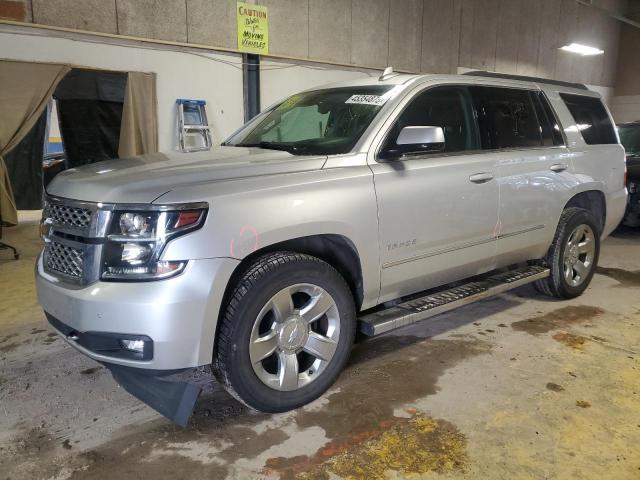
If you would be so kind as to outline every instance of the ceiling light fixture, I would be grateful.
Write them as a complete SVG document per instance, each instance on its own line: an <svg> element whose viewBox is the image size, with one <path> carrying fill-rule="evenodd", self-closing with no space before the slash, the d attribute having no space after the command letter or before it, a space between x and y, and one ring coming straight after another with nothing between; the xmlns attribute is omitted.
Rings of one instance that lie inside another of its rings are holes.
<svg viewBox="0 0 640 480"><path fill-rule="evenodd" d="M604 50L584 45L577 43L571 43L571 44L560 47L561 50L573 53L579 54L582 56L590 56L603 54Z"/></svg>

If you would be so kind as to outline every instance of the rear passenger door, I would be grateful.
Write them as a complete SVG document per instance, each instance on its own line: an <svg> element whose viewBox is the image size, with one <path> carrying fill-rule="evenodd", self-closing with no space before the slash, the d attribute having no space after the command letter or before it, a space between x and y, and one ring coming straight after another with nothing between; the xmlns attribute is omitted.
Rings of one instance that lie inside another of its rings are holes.
<svg viewBox="0 0 640 480"><path fill-rule="evenodd" d="M479 86L470 88L477 114L483 149L496 151L497 165L497 176L500 199L498 227L496 231L497 239L497 265L502 266L543 256L555 232L558 206L566 200L567 192L574 183L568 171L570 160L558 122L542 92L529 89Z"/></svg>

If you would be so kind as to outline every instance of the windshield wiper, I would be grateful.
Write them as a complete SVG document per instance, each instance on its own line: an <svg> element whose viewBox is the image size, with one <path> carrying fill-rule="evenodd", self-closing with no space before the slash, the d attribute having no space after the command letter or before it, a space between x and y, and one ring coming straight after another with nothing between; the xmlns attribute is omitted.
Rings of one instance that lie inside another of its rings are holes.
<svg viewBox="0 0 640 480"><path fill-rule="evenodd" d="M237 146L248 147L256 147L275 150L286 151L292 154L303 154L307 152L307 148L300 146L282 143L272 142L257 142L259 143L247 144L236 144Z"/></svg>

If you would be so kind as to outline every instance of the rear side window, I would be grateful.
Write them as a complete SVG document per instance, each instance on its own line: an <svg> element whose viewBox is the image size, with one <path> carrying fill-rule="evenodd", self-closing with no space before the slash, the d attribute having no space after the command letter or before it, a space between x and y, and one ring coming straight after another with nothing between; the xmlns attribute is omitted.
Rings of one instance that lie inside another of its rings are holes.
<svg viewBox="0 0 640 480"><path fill-rule="evenodd" d="M519 148L524 147L538 147L543 145L542 141L541 130L532 100L527 90L513 89L494 87L471 87L472 98L477 112L479 126L483 149Z"/></svg>
<svg viewBox="0 0 640 480"><path fill-rule="evenodd" d="M535 106L544 145L547 146L557 146L564 145L564 140L560 129L560 125L545 95L541 92L530 92Z"/></svg>
<svg viewBox="0 0 640 480"><path fill-rule="evenodd" d="M568 108L585 142L590 145L597 144L616 144L617 140L613 124L610 119L600 99L598 98L579 95L560 93L560 96Z"/></svg>

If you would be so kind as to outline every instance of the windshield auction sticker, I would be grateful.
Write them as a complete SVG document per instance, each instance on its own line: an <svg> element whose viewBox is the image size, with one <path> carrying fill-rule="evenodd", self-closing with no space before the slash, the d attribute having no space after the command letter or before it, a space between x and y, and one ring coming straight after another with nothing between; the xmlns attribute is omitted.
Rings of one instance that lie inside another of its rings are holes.
<svg viewBox="0 0 640 480"><path fill-rule="evenodd" d="M351 104L373 105L378 106L382 105L386 102L387 98L382 96L376 95L361 94L357 95L353 95L344 103Z"/></svg>
<svg viewBox="0 0 640 480"><path fill-rule="evenodd" d="M259 5L237 2L237 38L238 50L245 52L257 54L269 54L268 26L268 20L267 7Z"/></svg>

